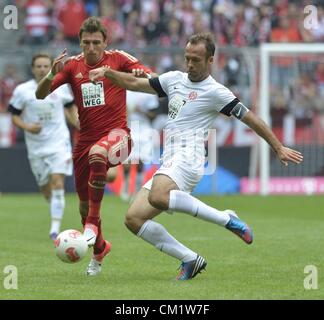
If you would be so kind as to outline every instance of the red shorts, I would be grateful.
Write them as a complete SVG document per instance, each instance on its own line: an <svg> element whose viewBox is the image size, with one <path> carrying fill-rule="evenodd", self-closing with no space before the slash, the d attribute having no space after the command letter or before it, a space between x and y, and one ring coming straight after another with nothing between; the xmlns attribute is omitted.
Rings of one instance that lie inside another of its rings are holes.
<svg viewBox="0 0 324 320"><path fill-rule="evenodd" d="M77 145L73 153L73 159L75 180L75 184L76 190L81 201L88 201L88 182L90 171L89 163L88 160L89 152L92 146L97 145L103 147L107 150L108 154L107 170L111 167L117 166L123 162L127 159L131 151L132 146L132 142L130 134L124 130L113 130L108 133L109 134L104 136L95 143L88 145L85 144Z"/></svg>

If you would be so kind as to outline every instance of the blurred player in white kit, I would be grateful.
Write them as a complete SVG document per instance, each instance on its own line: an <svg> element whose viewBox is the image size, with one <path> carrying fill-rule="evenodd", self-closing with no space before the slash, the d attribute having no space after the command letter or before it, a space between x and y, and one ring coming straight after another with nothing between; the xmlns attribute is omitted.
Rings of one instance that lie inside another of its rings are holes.
<svg viewBox="0 0 324 320"><path fill-rule="evenodd" d="M68 86L62 86L56 90L44 100L37 100L35 93L38 82L50 71L52 64L52 58L46 54L41 53L33 56L31 66L34 78L17 86L14 91L10 101L8 110L12 113L13 124L24 131L25 139L30 166L37 183L46 200L48 201L50 206L51 224L49 234L51 239L55 240L59 232L65 206L64 185L65 176L72 175L72 163L71 142L69 130L66 123L65 116L74 127L79 128L79 123L73 97L70 92Z"/></svg>

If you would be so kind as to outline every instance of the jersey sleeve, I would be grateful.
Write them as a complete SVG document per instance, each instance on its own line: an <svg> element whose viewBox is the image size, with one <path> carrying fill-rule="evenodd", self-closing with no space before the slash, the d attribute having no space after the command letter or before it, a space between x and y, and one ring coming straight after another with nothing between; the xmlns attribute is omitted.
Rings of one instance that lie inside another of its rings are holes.
<svg viewBox="0 0 324 320"><path fill-rule="evenodd" d="M52 92L59 87L64 84L70 82L71 64L72 64L71 60L68 60L64 65L63 69L57 74L55 76L51 84L51 89L50 87L51 92Z"/></svg>
<svg viewBox="0 0 324 320"><path fill-rule="evenodd" d="M57 90L60 90L60 97L62 101L63 105L69 105L73 104L74 100L74 98L71 92L71 89L69 85L67 84L66 84L62 86Z"/></svg>
<svg viewBox="0 0 324 320"><path fill-rule="evenodd" d="M221 86L214 91L214 99L217 111L229 117L231 116L231 112L232 110L240 101L229 89L223 86Z"/></svg>
<svg viewBox="0 0 324 320"><path fill-rule="evenodd" d="M159 97L165 97L169 95L169 88L171 83L175 78L177 76L176 72L172 71L165 73L156 78L149 79L151 87L156 91Z"/></svg>
<svg viewBox="0 0 324 320"><path fill-rule="evenodd" d="M25 101L23 91L21 87L19 86L14 89L14 90L11 98L9 102L8 111L12 113L13 114L17 115L21 114L25 106Z"/></svg>
<svg viewBox="0 0 324 320"><path fill-rule="evenodd" d="M119 66L120 66L120 71L128 72L132 72L132 69L137 69L135 68L143 69L145 72L150 74L152 71L151 69L141 64L139 60L133 56L129 54L124 51L120 50L116 50L117 57Z"/></svg>

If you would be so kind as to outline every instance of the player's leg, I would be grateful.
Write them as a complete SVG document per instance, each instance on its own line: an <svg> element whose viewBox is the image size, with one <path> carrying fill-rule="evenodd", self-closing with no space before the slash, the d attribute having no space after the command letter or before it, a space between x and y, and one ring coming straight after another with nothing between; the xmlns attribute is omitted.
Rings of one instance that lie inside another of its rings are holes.
<svg viewBox="0 0 324 320"><path fill-rule="evenodd" d="M101 202L103 197L107 174L107 167L111 168L121 163L127 159L131 149L131 140L129 134L121 130L117 132L117 130L99 140L90 150L89 155L89 160L90 174L88 184L89 210L84 232L87 239L90 239L87 244L91 245L94 241L94 253L86 271L88 275L96 275L101 272L101 264L103 259L110 251L111 246L109 242L104 240L101 229L100 210ZM104 157L106 157L106 162L104 167Z"/></svg>
<svg viewBox="0 0 324 320"><path fill-rule="evenodd" d="M48 165L45 161L44 158L32 158L34 159L29 159L30 166L33 174L35 178L37 184L44 197L48 203L49 205L49 210L50 212L51 194L50 172L50 169ZM50 232L50 236L52 239L52 236Z"/></svg>
<svg viewBox="0 0 324 320"><path fill-rule="evenodd" d="M55 240L60 231L61 222L63 217L65 206L64 183L65 174L54 173L50 175L50 188L51 192L50 203L51 225L50 234L51 239Z"/></svg>
<svg viewBox="0 0 324 320"><path fill-rule="evenodd" d="M79 211L81 218L81 222L84 229L89 210L88 191L89 168L88 163L88 152L83 151L78 153L75 152L73 158L74 170L74 174L75 188L79 198Z"/></svg>
<svg viewBox="0 0 324 320"><path fill-rule="evenodd" d="M96 242L97 236L100 231L100 212L101 202L103 198L105 185L106 184L107 168L116 166L126 160L130 152L131 146L131 140L129 134L122 130L115 130L102 138L94 145L90 149L88 158L90 171L88 183L88 188L89 210L84 232L89 245L94 245ZM102 248L105 245L104 242L98 245Z"/></svg>
<svg viewBox="0 0 324 320"><path fill-rule="evenodd" d="M143 187L136 196L127 213L125 221L127 228L139 237L156 247L159 250L181 261L181 272L178 277L179 280L186 280L192 278L203 269L206 267L206 261L197 254L182 244L177 240L160 224L152 220L156 216L161 213L161 210L154 208L149 201L149 195L150 191ZM178 188L171 180L169 184L164 184L163 188ZM149 187L150 181L149 181L144 187Z"/></svg>
<svg viewBox="0 0 324 320"><path fill-rule="evenodd" d="M88 162L88 158L87 154L80 154L74 156L74 162L75 182L76 190L78 194L79 200L79 210L81 217L81 221L84 228L85 226L89 210L88 190L89 170ZM98 274L101 270L101 262L105 255L109 254L110 248L110 244L104 240L101 230L101 223L99 219L98 224L98 232L94 246L94 253L88 266L85 274L94 275ZM96 252L100 251L99 252L99 256L101 259L100 264L95 260L96 256Z"/></svg>
<svg viewBox="0 0 324 320"><path fill-rule="evenodd" d="M128 162L127 162L122 165L124 177L122 186L120 196L122 200L128 202L130 198L129 191L129 184L130 172L131 164Z"/></svg>
<svg viewBox="0 0 324 320"><path fill-rule="evenodd" d="M54 240L60 231L61 222L63 217L65 206L65 191L64 186L65 180L65 176L72 175L72 170L71 151L68 143L66 144L64 143L55 153L45 158L45 162L50 171L49 179L51 190L50 210L51 216L51 225L50 236Z"/></svg>
<svg viewBox="0 0 324 320"><path fill-rule="evenodd" d="M114 182L117 177L118 173L118 167L116 166L114 167L112 167L108 169L106 176L106 181L107 183L111 183Z"/></svg>
<svg viewBox="0 0 324 320"><path fill-rule="evenodd" d="M47 182L45 185L39 186L39 188L43 195L45 199L48 203L50 203L51 197L51 186L50 182Z"/></svg>
<svg viewBox="0 0 324 320"><path fill-rule="evenodd" d="M164 185L166 180L171 179L165 175L155 175L153 184L149 199L151 205L162 210L169 210L187 213L199 219L214 223L225 227L237 235L248 244L252 243L253 239L253 235L252 231L248 226L248 225L239 219L234 211L228 210L221 211L209 206L186 192L174 189L169 191L165 190L160 186Z"/></svg>

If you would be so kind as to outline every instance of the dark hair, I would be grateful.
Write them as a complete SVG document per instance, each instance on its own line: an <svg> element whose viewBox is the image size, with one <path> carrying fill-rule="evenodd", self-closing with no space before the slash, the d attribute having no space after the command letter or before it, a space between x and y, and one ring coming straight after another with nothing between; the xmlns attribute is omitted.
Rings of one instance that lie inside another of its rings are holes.
<svg viewBox="0 0 324 320"><path fill-rule="evenodd" d="M191 36L188 41L188 43L192 44L205 43L206 53L207 58L214 56L215 52L215 44L213 36L211 33L200 33Z"/></svg>
<svg viewBox="0 0 324 320"><path fill-rule="evenodd" d="M105 27L99 19L95 17L88 17L83 23L80 29L79 34L79 38L81 39L83 31L84 32L93 33L97 32L101 32L105 41L107 38L107 31Z"/></svg>
<svg viewBox="0 0 324 320"><path fill-rule="evenodd" d="M32 58L31 62L31 66L34 67L35 61L39 58L47 58L51 61L51 65L53 63L53 59L49 54L45 53L39 53L35 54Z"/></svg>

